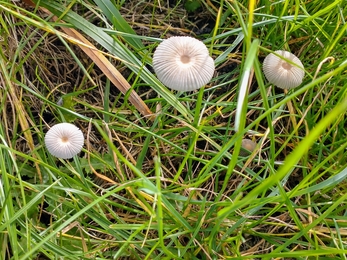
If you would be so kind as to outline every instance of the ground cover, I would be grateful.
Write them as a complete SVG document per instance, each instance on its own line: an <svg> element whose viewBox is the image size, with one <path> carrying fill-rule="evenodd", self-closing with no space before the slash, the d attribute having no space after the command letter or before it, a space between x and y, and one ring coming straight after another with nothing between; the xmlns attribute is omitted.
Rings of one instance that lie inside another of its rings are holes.
<svg viewBox="0 0 347 260"><path fill-rule="evenodd" d="M168 1L82 1L34 0L34 4L0 0L0 159L0 259L346 259L346 122L347 96L346 4L342 1ZM198 91L179 92L168 89L157 79L152 66L153 53L161 40L173 36L190 36L205 42L216 68L212 80ZM305 76L301 85L295 89L283 90L269 83L261 70L264 57L277 50L286 50L295 54L305 66ZM58 159L48 152L43 139L49 128L60 122L71 122L82 130L86 142L81 153L71 159ZM247 152L242 148L245 138L257 143L253 152Z"/></svg>

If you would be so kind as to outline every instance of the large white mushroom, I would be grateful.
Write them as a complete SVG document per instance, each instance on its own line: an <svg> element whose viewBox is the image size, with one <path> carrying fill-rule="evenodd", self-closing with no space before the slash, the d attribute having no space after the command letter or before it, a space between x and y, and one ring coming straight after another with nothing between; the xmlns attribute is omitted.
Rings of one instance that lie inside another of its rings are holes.
<svg viewBox="0 0 347 260"><path fill-rule="evenodd" d="M44 141L48 151L54 156L59 158L66 159L71 158L77 154L81 151L84 143L84 137L82 132L79 128L72 124L68 123L59 123L50 128L48 132L46 133Z"/></svg>
<svg viewBox="0 0 347 260"><path fill-rule="evenodd" d="M153 68L159 80L169 88L180 91L191 91L200 88L208 83L212 79L215 68L214 61L210 56L207 48L204 43L194 38L185 36L175 36L167 39L160 43L154 53L153 58Z"/></svg>
<svg viewBox="0 0 347 260"><path fill-rule="evenodd" d="M282 50L278 50L274 52L280 56L276 56L275 54L271 53L266 57L263 63L263 71L265 76L269 82L275 85L280 88L285 89L289 89L297 87L301 84L305 74L303 65L299 58L293 54L287 51ZM293 63L290 63L280 57L283 57Z"/></svg>

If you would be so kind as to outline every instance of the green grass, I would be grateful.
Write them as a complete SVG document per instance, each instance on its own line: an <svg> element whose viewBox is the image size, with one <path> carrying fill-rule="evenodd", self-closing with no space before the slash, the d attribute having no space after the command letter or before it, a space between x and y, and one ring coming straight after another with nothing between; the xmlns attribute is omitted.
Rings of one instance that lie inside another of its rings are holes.
<svg viewBox="0 0 347 260"><path fill-rule="evenodd" d="M347 96L346 4L341 1L199 1L202 7L195 13L188 13L182 0L168 6L167 1L58 1L33 1L61 19L55 22L38 8L31 8L8 1L0 1L0 227L0 259L347 259L346 124ZM196 92L180 93L169 90L158 81L151 67L153 52L160 41L172 35L190 35L204 41L215 61L216 71L211 83ZM262 61L267 54L278 49L285 49L297 55L305 66L305 79L300 87L285 92L268 83L262 72ZM51 125L64 121L75 123L83 132L87 140L82 153L70 160L53 158L44 147L44 135ZM81 43L62 33L61 26L76 29L102 51L132 87L125 95L121 93L79 47ZM131 89L139 94L156 117L143 116L130 102ZM256 150L247 156L241 156L241 141L246 137L258 143ZM62 98L63 106L56 104Z"/></svg>

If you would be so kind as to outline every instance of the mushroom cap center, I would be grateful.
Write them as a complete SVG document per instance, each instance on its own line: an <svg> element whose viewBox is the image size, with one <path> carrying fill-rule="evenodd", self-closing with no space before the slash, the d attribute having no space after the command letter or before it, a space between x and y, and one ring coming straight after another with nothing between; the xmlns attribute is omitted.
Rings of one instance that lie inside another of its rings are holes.
<svg viewBox="0 0 347 260"><path fill-rule="evenodd" d="M180 58L181 62L184 64L185 64L189 63L191 59L190 58L188 55L182 55Z"/></svg>
<svg viewBox="0 0 347 260"><path fill-rule="evenodd" d="M283 62L282 65L283 68L287 70L290 70L292 67L292 65L287 62Z"/></svg>
<svg viewBox="0 0 347 260"><path fill-rule="evenodd" d="M63 136L61 139L61 140L63 143L67 143L69 140L70 139L66 136Z"/></svg>

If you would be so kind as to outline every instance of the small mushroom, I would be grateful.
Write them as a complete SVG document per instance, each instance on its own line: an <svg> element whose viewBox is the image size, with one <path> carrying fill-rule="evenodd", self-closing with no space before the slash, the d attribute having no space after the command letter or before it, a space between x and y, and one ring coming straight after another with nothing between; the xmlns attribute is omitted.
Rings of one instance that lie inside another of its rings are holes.
<svg viewBox="0 0 347 260"><path fill-rule="evenodd" d="M242 148L240 152L241 157L242 156L246 156L253 152L255 149L257 144L251 140L249 139L242 139L241 148Z"/></svg>
<svg viewBox="0 0 347 260"><path fill-rule="evenodd" d="M58 158L67 159L71 158L77 154L81 151L84 143L84 137L82 132L79 128L72 124L68 123L59 123L50 128L46 134L44 139L46 147L50 154Z"/></svg>
<svg viewBox="0 0 347 260"><path fill-rule="evenodd" d="M153 68L159 80L169 88L180 91L190 91L198 89L208 83L212 79L215 68L213 59L209 56L209 52L204 43L194 38L185 36L175 36L167 39L160 43L156 49L153 56Z"/></svg>
<svg viewBox="0 0 347 260"><path fill-rule="evenodd" d="M298 86L302 83L303 78L305 74L303 65L299 58L293 54L287 51L282 50L278 50L274 52L279 55L279 56L274 55L276 54L271 53L266 57L263 63L263 69L265 76L269 82L275 85L280 88L285 89L289 89L294 88ZM293 63L290 63L280 57L280 55Z"/></svg>

